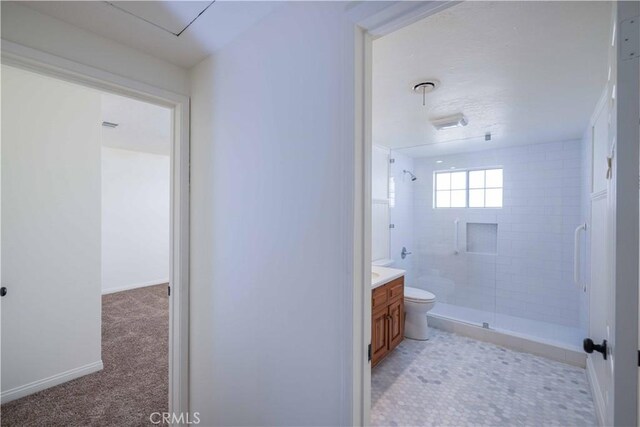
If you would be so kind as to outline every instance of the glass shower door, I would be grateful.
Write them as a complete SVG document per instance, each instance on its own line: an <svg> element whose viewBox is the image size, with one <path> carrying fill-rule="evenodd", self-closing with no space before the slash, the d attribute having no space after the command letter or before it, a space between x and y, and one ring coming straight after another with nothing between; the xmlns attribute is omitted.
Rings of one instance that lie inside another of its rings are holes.
<svg viewBox="0 0 640 427"><path fill-rule="evenodd" d="M454 169L441 169L443 164L431 157L413 157L412 161L417 179L413 188L414 250L413 267L413 286L433 293L436 297L436 305L429 314L453 319L479 326L492 327L495 318L496 304L496 259L497 237L497 211L493 209L474 209L468 207L470 185L468 169L462 169L465 165L457 160L461 167Z"/></svg>
<svg viewBox="0 0 640 427"><path fill-rule="evenodd" d="M496 224L480 222L470 222L466 215L451 210L451 212L436 212L429 226L430 236L426 237L419 257L418 276L424 287L436 295L437 303L431 313L484 327L490 327L494 324L496 293L496 254L475 252L470 241L478 233L482 233Z"/></svg>

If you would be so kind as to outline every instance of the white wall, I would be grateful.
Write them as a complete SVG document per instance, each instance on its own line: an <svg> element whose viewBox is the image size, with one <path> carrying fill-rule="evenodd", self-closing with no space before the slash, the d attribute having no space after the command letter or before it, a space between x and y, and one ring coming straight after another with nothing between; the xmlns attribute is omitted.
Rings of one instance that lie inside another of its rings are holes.
<svg viewBox="0 0 640 427"><path fill-rule="evenodd" d="M260 22L219 53L197 65L192 72L191 187L190 410L200 412L203 425L346 425L351 423L352 273L354 126L354 29L342 14L343 3L289 3Z"/></svg>
<svg viewBox="0 0 640 427"><path fill-rule="evenodd" d="M186 70L145 53L87 31L83 30L14 2L1 2L1 34L3 39L109 72L181 94L188 94L189 88L188 75Z"/></svg>
<svg viewBox="0 0 640 427"><path fill-rule="evenodd" d="M2 267L2 284L8 288L8 294L0 300L2 307L2 373L2 401L14 399L101 368L100 237L100 94L94 91L9 67L2 66Z"/></svg>
<svg viewBox="0 0 640 427"><path fill-rule="evenodd" d="M170 217L170 161L169 156L106 147L102 148L102 293L113 292L146 285L165 283L169 282Z"/></svg>
<svg viewBox="0 0 640 427"><path fill-rule="evenodd" d="M419 175L418 181L411 181L411 177L403 173L403 169L414 172L414 162L413 158L392 150L391 155L395 162L390 165L390 174L393 188L391 195L392 199L390 211L390 222L395 226L390 231L390 239L391 257L394 261L392 267L406 270L405 279L406 286L413 286L415 278L413 268L416 247L414 240L414 189L419 180L425 179ZM413 253L402 260L401 255L402 247L406 247L408 251Z"/></svg>
<svg viewBox="0 0 640 427"><path fill-rule="evenodd" d="M585 183L582 170L582 141L565 141L431 158L415 159L416 174L419 178L415 187L415 240L417 244L414 259L418 287L432 291L440 301L490 311L573 327L586 327L581 321L582 292L573 283L573 234L577 225L586 220L581 197ZM433 171L454 168L492 167L501 165L504 169L504 207L500 209L433 209ZM498 223L498 255L465 253L466 222ZM460 218L459 239L460 255L453 255L453 220Z"/></svg>
<svg viewBox="0 0 640 427"><path fill-rule="evenodd" d="M390 233L389 228L390 220L389 197L389 149L377 146L373 146L372 155L372 166L371 170L372 178L372 200L371 225L372 229L371 236L371 241L372 253L371 260L385 263L389 262L390 254Z"/></svg>
<svg viewBox="0 0 640 427"><path fill-rule="evenodd" d="M372 200L387 200L389 196L389 164L390 152L388 148L377 146L373 146L372 153Z"/></svg>

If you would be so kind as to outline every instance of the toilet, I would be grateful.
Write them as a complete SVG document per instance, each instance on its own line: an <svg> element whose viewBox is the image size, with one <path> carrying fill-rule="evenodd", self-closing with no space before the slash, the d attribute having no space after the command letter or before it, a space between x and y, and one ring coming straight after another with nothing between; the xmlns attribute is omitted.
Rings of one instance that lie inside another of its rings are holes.
<svg viewBox="0 0 640 427"><path fill-rule="evenodd" d="M430 292L421 289L410 287L405 287L404 292L404 305L406 316L405 320L404 337L416 340L427 340L429 336L427 317L427 312L431 310L434 306L436 301L435 295Z"/></svg>

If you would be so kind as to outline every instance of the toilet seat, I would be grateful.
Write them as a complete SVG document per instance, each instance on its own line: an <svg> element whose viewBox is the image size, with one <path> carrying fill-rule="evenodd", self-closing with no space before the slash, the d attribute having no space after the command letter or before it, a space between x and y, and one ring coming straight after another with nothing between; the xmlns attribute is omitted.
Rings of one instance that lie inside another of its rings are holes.
<svg viewBox="0 0 640 427"><path fill-rule="evenodd" d="M435 295L430 292L421 289L410 287L405 287L404 292L404 297L405 301L408 301L416 303L429 303L435 301L436 298Z"/></svg>

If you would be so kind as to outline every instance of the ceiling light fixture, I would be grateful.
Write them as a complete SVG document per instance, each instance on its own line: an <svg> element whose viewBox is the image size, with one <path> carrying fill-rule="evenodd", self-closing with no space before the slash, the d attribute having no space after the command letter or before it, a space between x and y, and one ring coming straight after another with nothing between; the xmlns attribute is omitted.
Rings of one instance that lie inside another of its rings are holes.
<svg viewBox="0 0 640 427"><path fill-rule="evenodd" d="M452 115L431 120L432 125L438 130L444 130L453 128L467 126L468 122L467 118L461 113Z"/></svg>
<svg viewBox="0 0 640 427"><path fill-rule="evenodd" d="M421 93L423 98L423 106L426 105L426 94L435 90L439 85L439 81L434 79L426 81L420 82L412 86L413 91L417 93Z"/></svg>
<svg viewBox="0 0 640 427"><path fill-rule="evenodd" d="M441 160L437 160L436 163L440 164L440 163L444 162Z"/></svg>

